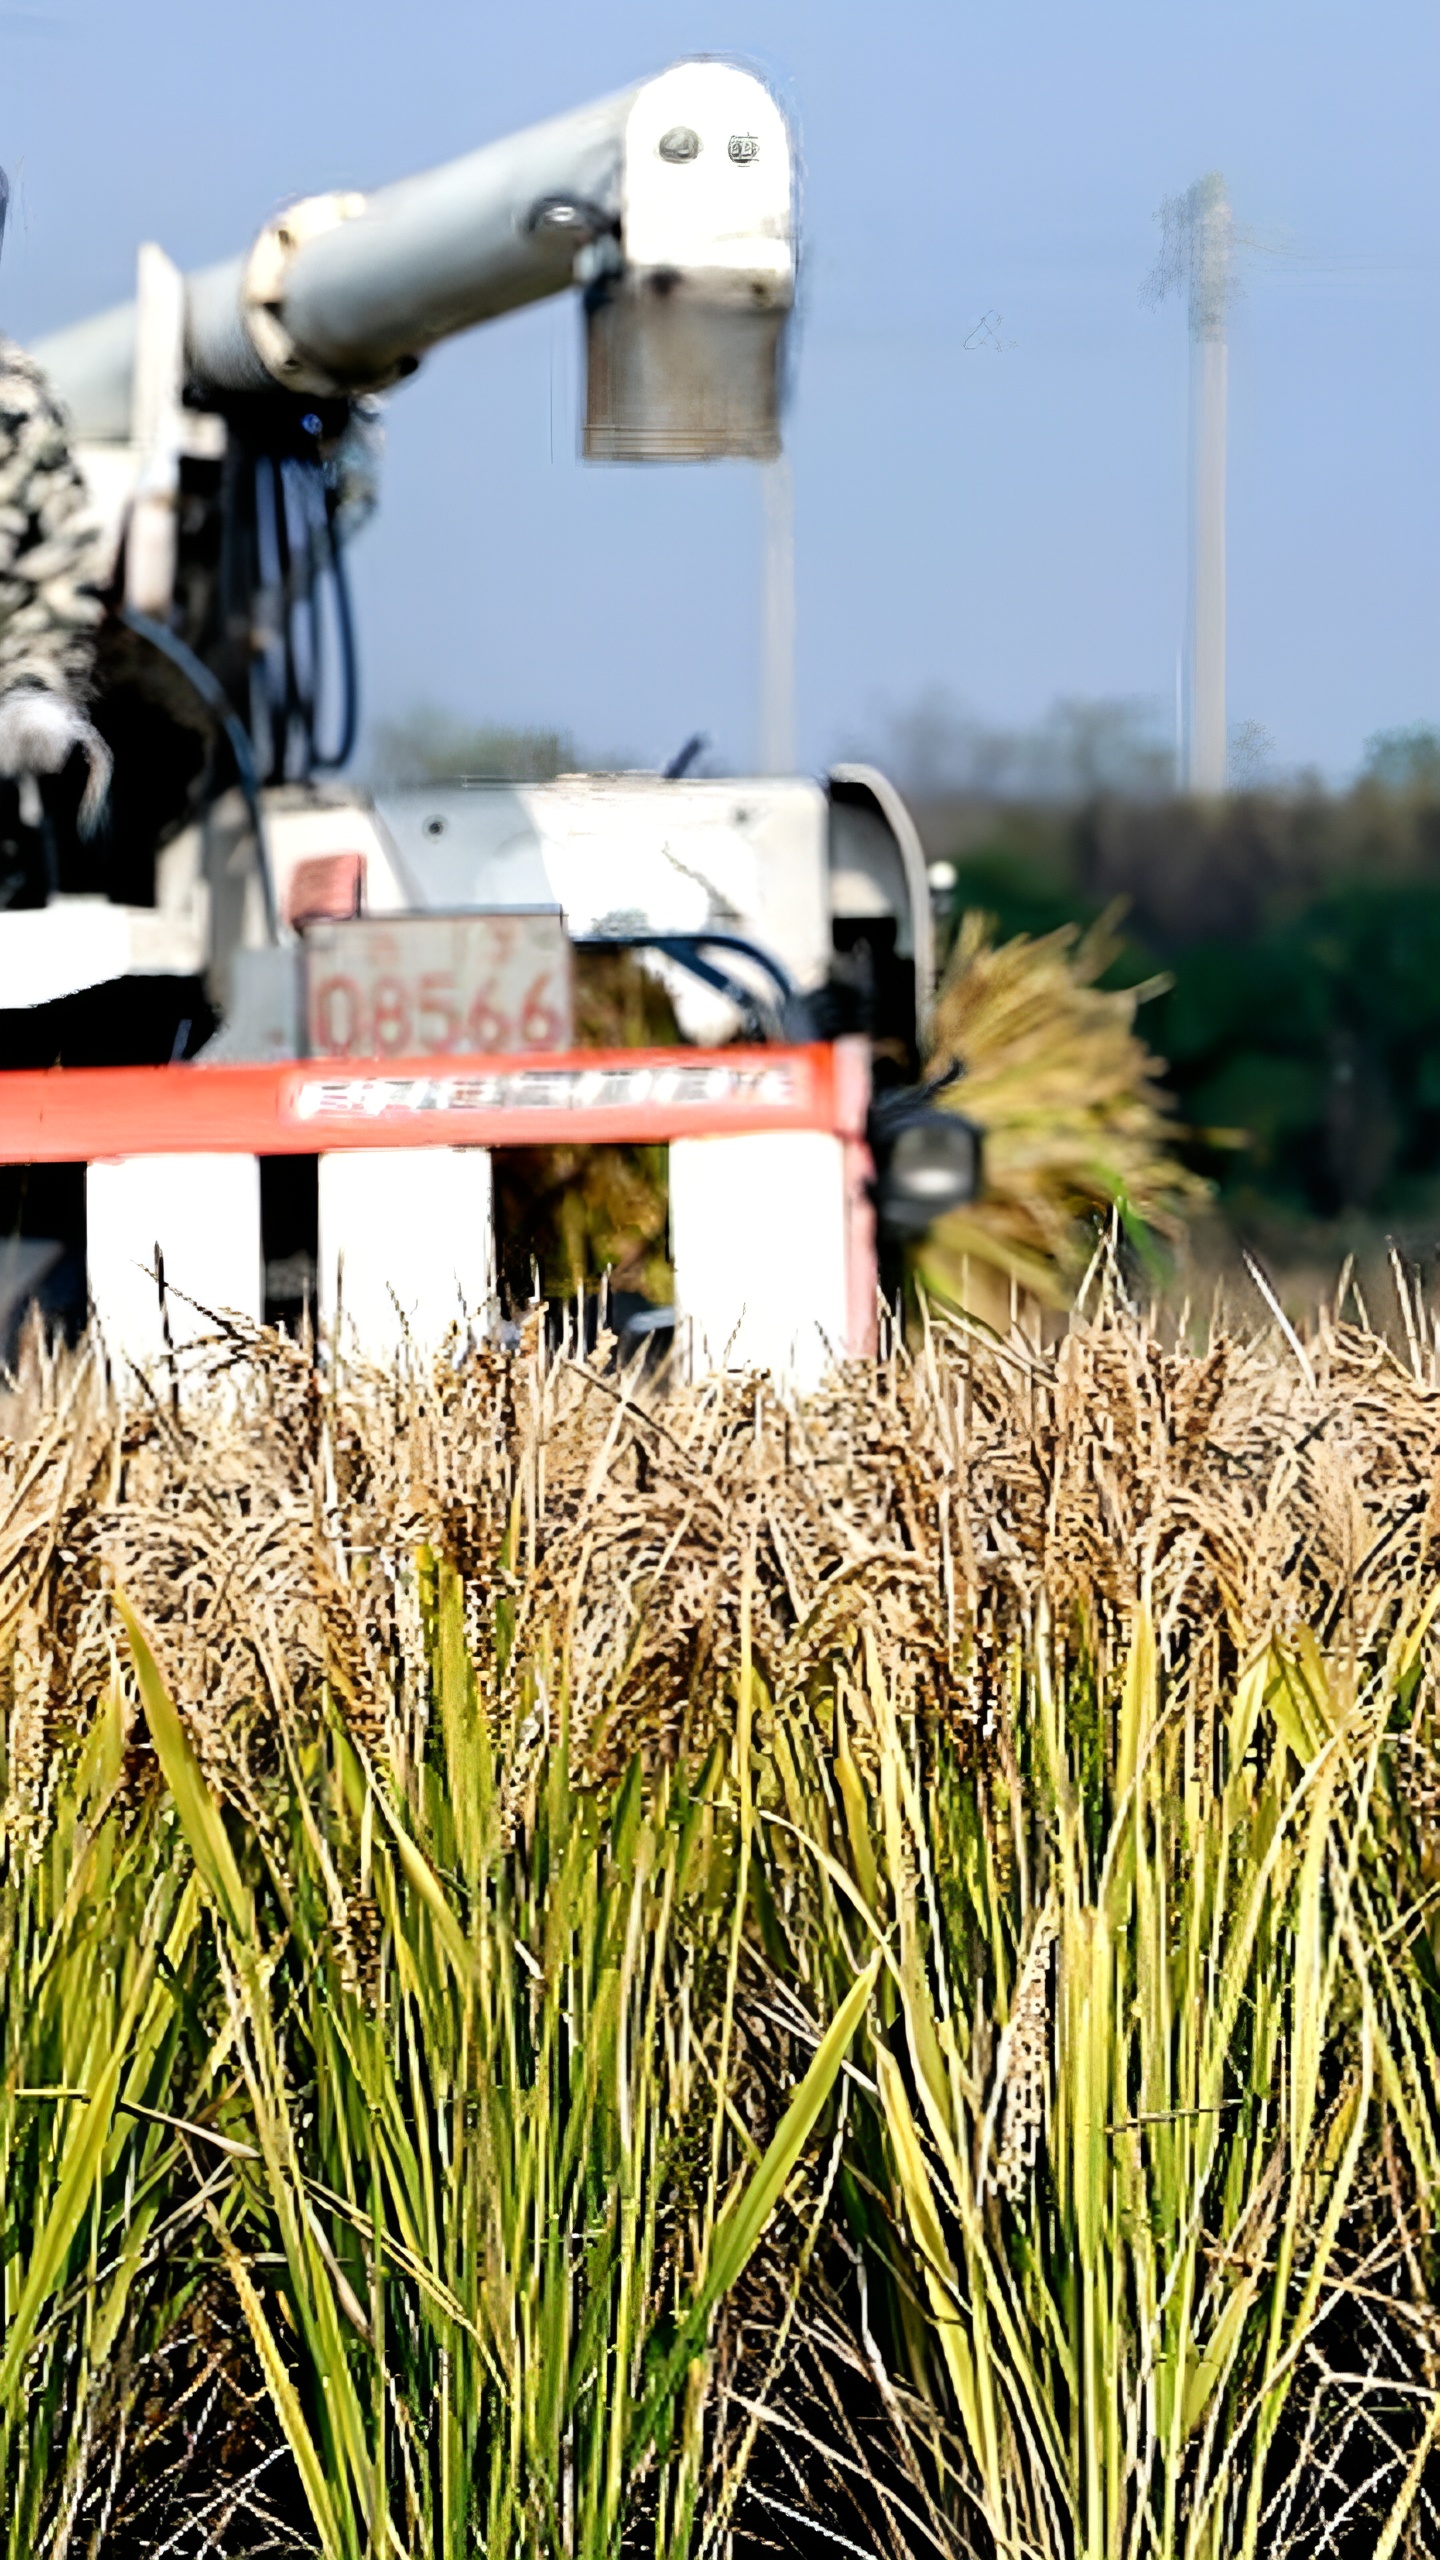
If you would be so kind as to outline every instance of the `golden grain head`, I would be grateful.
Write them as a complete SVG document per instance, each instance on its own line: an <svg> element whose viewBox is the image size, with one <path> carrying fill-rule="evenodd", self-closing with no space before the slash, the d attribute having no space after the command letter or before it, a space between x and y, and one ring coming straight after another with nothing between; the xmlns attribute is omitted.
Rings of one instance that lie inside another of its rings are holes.
<svg viewBox="0 0 1440 2560"><path fill-rule="evenodd" d="M1103 1630L1149 1592L1173 1646L1252 1645L1273 1629L1341 1616L1362 1647L1376 1643L1435 1538L1440 1427L1435 1355L1417 1328L1407 1357L1370 1329L1321 1315L1302 1363L1267 1318L1182 1341L1144 1323L1111 1278L1046 1350L934 1315L917 1346L876 1369L848 1368L798 1411L752 1380L720 1380L657 1398L591 1360L550 1356L536 1330L513 1359L487 1351L398 1382L342 1373L317 1407L308 1355L271 1335L244 1361L199 1358L179 1408L119 1402L89 1352L20 1380L0 1443L0 1646L14 1731L11 1790L35 1793L35 1751L72 1749L113 1677L117 1587L144 1617L212 1784L252 1804L287 1702L333 1699L367 1749L412 1768L424 1757L427 1685L415 1558L445 1552L461 1570L472 1655L499 1719L518 1734L534 1711L534 1641L558 1630L574 1750L608 1766L705 1742L727 1715L742 1639L739 1593L753 1557L752 1643L769 1694L828 1681L868 1638L880 1647L904 1701L926 1701L980 1734L990 1721L1008 1650L1041 1607ZM505 1594L511 1637L498 1645L496 1603Z"/></svg>

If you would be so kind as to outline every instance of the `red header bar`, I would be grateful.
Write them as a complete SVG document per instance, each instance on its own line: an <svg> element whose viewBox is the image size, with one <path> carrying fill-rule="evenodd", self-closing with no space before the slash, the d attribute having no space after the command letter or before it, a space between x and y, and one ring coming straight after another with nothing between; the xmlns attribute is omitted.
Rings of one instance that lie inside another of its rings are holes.
<svg viewBox="0 0 1440 2560"><path fill-rule="evenodd" d="M84 1162L144 1154L229 1152L270 1155L381 1147L663 1143L677 1137L791 1128L862 1137L868 1104L868 1045L849 1038L830 1045L703 1050L673 1049L385 1062L334 1061L55 1070L0 1074L0 1163Z"/></svg>

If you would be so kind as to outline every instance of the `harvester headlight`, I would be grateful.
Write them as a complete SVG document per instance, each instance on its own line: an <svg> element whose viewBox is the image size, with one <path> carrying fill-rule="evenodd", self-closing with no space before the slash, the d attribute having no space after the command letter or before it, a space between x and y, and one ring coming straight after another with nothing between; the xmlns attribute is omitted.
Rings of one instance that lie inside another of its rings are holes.
<svg viewBox="0 0 1440 2560"><path fill-rule="evenodd" d="M878 1222L891 1237L908 1238L920 1235L939 1218L974 1199L981 1181L981 1136L976 1126L956 1113L937 1107L934 1096L956 1078L953 1068L927 1086L879 1095L872 1106L870 1140L876 1167L875 1199Z"/></svg>
<svg viewBox="0 0 1440 2560"><path fill-rule="evenodd" d="M973 1199L978 1188L980 1151L978 1133L972 1125L955 1115L937 1110L901 1132L879 1177L877 1206L880 1222L893 1234L912 1237L925 1231L936 1219Z"/></svg>

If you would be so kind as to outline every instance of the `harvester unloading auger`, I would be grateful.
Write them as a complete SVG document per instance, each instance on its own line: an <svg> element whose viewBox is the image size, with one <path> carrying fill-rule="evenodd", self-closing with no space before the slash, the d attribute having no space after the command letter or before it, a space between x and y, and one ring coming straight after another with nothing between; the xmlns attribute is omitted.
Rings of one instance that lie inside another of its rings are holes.
<svg viewBox="0 0 1440 2560"><path fill-rule="evenodd" d="M875 1204L890 1234L911 1232L974 1187L974 1133L911 1088L933 976L928 881L914 824L883 775L853 765L810 780L576 775L539 785L428 786L373 798L333 779L356 740L355 646L343 546L373 500L380 400L439 340L516 307L577 286L584 304L586 456L637 461L777 456L785 330L795 291L794 176L786 121L762 82L730 64L701 60L376 193L312 196L269 221L243 255L188 278L154 245L140 249L135 301L41 342L38 380L63 402L88 495L91 548L65 678L28 677L0 795L0 1126L7 1194L0 1295L17 1301L64 1252L114 1345L143 1356L219 1305L259 1315L317 1224L320 1316L343 1310L367 1343L437 1335L461 1307L482 1314L494 1288L488 1148L555 1138L668 1140L677 1298L695 1359L744 1359L799 1379L872 1339ZM641 947L673 988L688 1048L609 1059L571 1052L569 951L593 941ZM55 726L69 701L85 732L67 744Z"/></svg>

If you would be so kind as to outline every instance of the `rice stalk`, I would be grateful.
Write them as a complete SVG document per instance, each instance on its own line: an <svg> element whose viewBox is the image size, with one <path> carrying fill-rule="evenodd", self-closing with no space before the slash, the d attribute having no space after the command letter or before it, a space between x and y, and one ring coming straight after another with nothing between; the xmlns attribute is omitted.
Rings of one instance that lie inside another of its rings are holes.
<svg viewBox="0 0 1440 2560"><path fill-rule="evenodd" d="M967 1759L944 1730L903 1724L875 1652L837 1687L830 1752L812 1754L794 1828L816 1844L790 1959L820 1985L866 1937L885 1944L893 2024L873 2045L874 2096L860 2111L851 2187L854 2234L887 2305L893 2379L911 2398L906 2451L949 2548L1097 2560L1250 2560L1260 2548L1312 2548L1314 2513L1294 2514L1293 2447L1318 2408L1328 2340L1349 2323L1352 2290L1379 2292L1399 2266L1393 2227L1367 2267L1358 2262L1385 2085L1407 2189L1419 2200L1435 2195L1434 1961L1406 1906L1404 1843L1382 1804L1396 1722L1434 1604L1415 1609L1372 1677L1327 1657L1305 1631L1268 1643L1218 1695L1171 1678L1143 1609L1111 1676L1041 1620L1012 1672L1006 1778ZM1433 2257L1427 2229L1410 2250L1430 2406L1420 2441L1385 2459L1370 2442L1355 2482L1360 2514L1395 2547L1421 2491L1438 2408Z"/></svg>
<svg viewBox="0 0 1440 2560"><path fill-rule="evenodd" d="M715 2319L792 2179L864 2010L876 1968L858 1974L764 2152L735 2143L721 2023L709 1987L723 1966L745 1873L730 1774L713 1758L693 1782L680 1769L594 1791L574 1781L562 1668L544 1683L545 1734L510 1824L503 1819L503 1761L464 1644L464 1590L453 1566L422 1556L438 1750L413 1772L408 1798L333 1720L319 1736L287 1732L292 1809L268 1897L247 1888L215 1800L137 1623L129 1622L142 1696L171 1797L209 1897L253 2124L254 2173L238 2174L241 2236L211 2215L327 2560L402 2552L453 2560L475 2552L610 2555L641 2512L658 2554L688 2551L712 2450L706 2403ZM286 2272L278 2291L256 2272L278 2256ZM373 1913L358 1953L350 1913Z"/></svg>
<svg viewBox="0 0 1440 2560"><path fill-rule="evenodd" d="M123 1403L93 1363L29 1354L0 1435L0 1695L6 1722L0 2130L6 2167L0 2434L10 2552L321 2546L340 2551L712 2549L759 2512L835 2526L839 2482L856 2497L853 2540L948 2552L1417 2552L1434 2544L1440 1819L1435 1699L1440 1356L1426 1310L1410 1304L1402 1349L1324 1309L1312 1327L1144 1322L1104 1274L1051 1350L931 1320L912 1354L836 1377L798 1412L753 1379L654 1397L593 1358L479 1350L403 1376L314 1371L295 1345L231 1339L179 1366L173 1399Z"/></svg>
<svg viewBox="0 0 1440 2560"><path fill-rule="evenodd" d="M170 1823L156 1811L127 1818L121 1797L126 1711L118 1682L110 1687L74 1760L51 1759L44 1823L34 1805L9 1829L0 1857L0 2189L4 2270L0 2278L0 2507L4 2551L14 2559L84 2543L117 2498L105 2468L114 2441L144 2444L150 2371L186 2320L196 2285L193 2239L206 2173L184 2137L196 2072L187 2044L187 2008L201 1994L205 1969L196 1892ZM12 1658L11 1803L34 1765L28 1740L15 1747L27 1667Z"/></svg>

